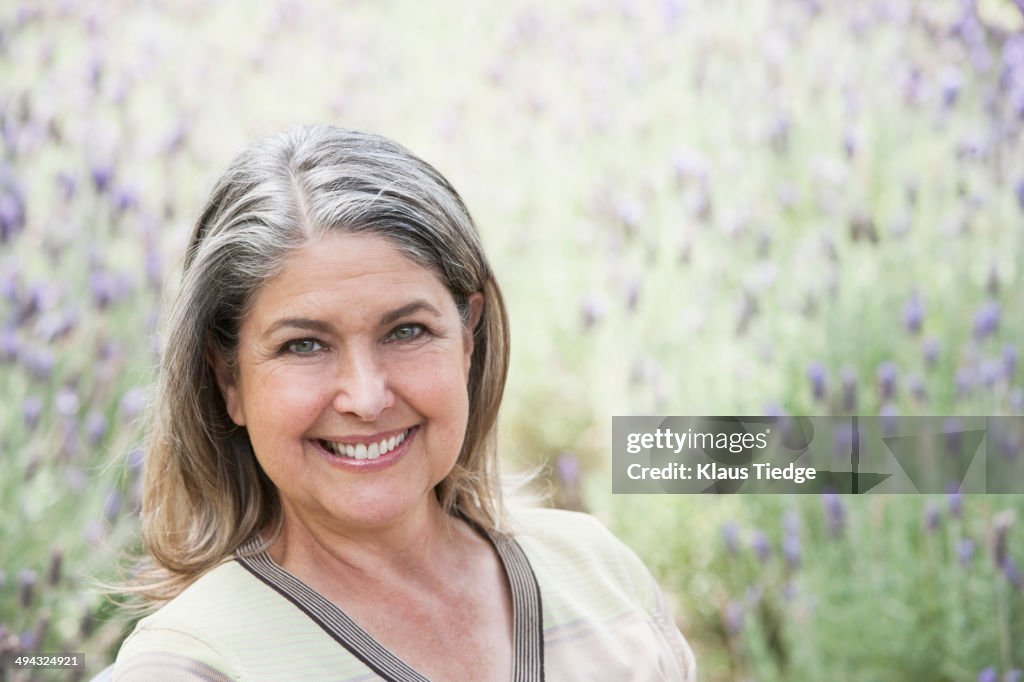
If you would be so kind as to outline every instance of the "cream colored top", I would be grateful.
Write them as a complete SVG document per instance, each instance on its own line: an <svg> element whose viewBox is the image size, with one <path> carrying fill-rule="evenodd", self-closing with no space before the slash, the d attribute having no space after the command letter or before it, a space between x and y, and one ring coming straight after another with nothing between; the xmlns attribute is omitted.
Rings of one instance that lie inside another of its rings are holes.
<svg viewBox="0 0 1024 682"><path fill-rule="evenodd" d="M675 625L656 582L636 555L589 515L556 510L538 509L516 511L512 538L491 538L504 566L513 596L515 682L546 680L625 681L696 680L695 663L690 647ZM426 679L380 645L335 606L279 566L265 553L229 561L210 571L157 612L139 622L118 653L114 682L211 681L353 681L386 680L421 682Z"/></svg>

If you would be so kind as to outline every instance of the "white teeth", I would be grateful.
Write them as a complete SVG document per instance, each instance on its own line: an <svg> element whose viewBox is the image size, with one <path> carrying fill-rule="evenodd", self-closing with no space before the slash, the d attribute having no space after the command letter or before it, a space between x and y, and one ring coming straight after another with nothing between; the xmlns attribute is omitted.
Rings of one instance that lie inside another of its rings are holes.
<svg viewBox="0 0 1024 682"><path fill-rule="evenodd" d="M389 452L403 442L410 431L405 431L393 437L369 444L344 444L327 441L320 441L334 454L361 460L366 459L375 459Z"/></svg>

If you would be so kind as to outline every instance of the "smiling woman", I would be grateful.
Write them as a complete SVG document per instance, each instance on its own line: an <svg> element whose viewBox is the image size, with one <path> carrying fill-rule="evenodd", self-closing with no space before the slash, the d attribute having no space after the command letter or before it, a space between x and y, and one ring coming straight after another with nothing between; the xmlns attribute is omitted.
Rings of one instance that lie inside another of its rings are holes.
<svg viewBox="0 0 1024 682"><path fill-rule="evenodd" d="M433 168L392 142L376 136L324 126L299 128L253 144L220 179L196 226L178 295L168 316L161 372L145 462L143 526L146 555L131 591L160 609L141 621L120 649L115 680L390 680L693 679L694 661L648 572L630 551L588 516L548 510L506 512L501 499L494 444L496 419L508 365L508 328L502 298L468 212L456 192Z"/></svg>

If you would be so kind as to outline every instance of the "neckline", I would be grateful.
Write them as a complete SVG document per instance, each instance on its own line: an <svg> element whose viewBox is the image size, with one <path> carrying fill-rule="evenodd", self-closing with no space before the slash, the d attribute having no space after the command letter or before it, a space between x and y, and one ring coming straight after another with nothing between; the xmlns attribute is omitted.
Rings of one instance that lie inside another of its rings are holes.
<svg viewBox="0 0 1024 682"><path fill-rule="evenodd" d="M427 678L383 646L336 605L275 562L267 551L257 551L261 542L259 536L255 536L240 547L235 557L235 561L302 611L331 637L382 678L392 682L430 682ZM540 590L535 575L525 554L518 542L510 536L497 536L474 526L495 548L506 574L512 599L513 621L513 682L540 682L544 680L542 607Z"/></svg>

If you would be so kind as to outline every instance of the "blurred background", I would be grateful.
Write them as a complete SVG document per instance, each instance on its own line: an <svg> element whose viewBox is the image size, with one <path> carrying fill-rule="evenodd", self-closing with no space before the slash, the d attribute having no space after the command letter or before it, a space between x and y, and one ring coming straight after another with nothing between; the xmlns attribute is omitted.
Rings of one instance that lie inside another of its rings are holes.
<svg viewBox="0 0 1024 682"><path fill-rule="evenodd" d="M175 288L190 225L215 177L248 140L302 122L327 122L386 134L432 163L456 185L476 218L510 305L514 358L502 419L502 452L509 472L543 466L542 490L557 505L596 513L648 562L669 596L706 680L1020 680L1024 652L1024 496L990 496L612 496L609 471L612 414L1024 415L1024 377L1018 363L1024 326L1024 4L1019 0L714 0L511 0L507 2L109 0L6 1L0 13L0 650L87 652L88 675L110 663L131 623L91 584L124 576L123 553L138 549L140 428L157 362L160 308ZM7 670L0 679L76 679L69 671L31 674ZM1020 440L1003 443L1003 457L1020 457Z"/></svg>

